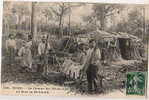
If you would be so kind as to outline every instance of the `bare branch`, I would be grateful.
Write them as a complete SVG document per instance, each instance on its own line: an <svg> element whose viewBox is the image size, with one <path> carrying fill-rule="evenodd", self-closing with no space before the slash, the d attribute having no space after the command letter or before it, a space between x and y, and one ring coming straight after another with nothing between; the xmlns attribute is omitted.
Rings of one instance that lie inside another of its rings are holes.
<svg viewBox="0 0 149 100"><path fill-rule="evenodd" d="M55 15L60 16L60 13L54 9L55 8L50 7L54 14L57 14Z"/></svg>

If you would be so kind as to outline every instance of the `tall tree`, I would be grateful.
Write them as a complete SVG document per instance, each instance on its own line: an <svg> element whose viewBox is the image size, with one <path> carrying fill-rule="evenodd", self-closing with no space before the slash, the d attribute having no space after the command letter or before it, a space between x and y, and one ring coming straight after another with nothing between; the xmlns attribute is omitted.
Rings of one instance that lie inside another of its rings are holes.
<svg viewBox="0 0 149 100"><path fill-rule="evenodd" d="M34 36L34 20L35 14L34 16L35 11L34 13L35 9L35 4L36 3L32 2L31 7L31 34L33 38Z"/></svg>
<svg viewBox="0 0 149 100"><path fill-rule="evenodd" d="M135 9L130 12L129 12L128 16L128 20L126 22L122 21L117 25L116 24L116 28L115 31L118 32L126 32L133 35L137 36L143 39L144 39L144 37L145 33L144 35L145 30L144 27L145 29L144 23L145 25L145 22L143 10L142 8L137 8L139 9Z"/></svg>
<svg viewBox="0 0 149 100"><path fill-rule="evenodd" d="M48 9L43 9L42 12L46 19L46 21L47 23L45 24L50 24L48 23L50 19L53 19L53 12L52 14L51 9L47 8Z"/></svg>
<svg viewBox="0 0 149 100"><path fill-rule="evenodd" d="M30 11L28 5L27 7L28 3L23 3L25 2L21 3L14 3L13 5L12 12L15 16L16 14L17 24L16 22L17 26L17 30L18 29L22 30L23 25L22 24L23 20L21 19L25 18L25 17L30 15Z"/></svg>
<svg viewBox="0 0 149 100"><path fill-rule="evenodd" d="M62 23L63 17L67 14L69 10L67 9L69 9L68 5L67 5L64 3L58 3L56 8L51 7L52 12L55 14L59 21L59 35L58 36L62 35Z"/></svg>
<svg viewBox="0 0 149 100"><path fill-rule="evenodd" d="M70 12L71 14L71 8L74 7L79 7L83 5L83 3L71 5L67 3L60 3L56 4L57 6L55 8L51 7L52 12L55 14L59 21L59 36L63 35L62 34L62 32L63 22L62 24L64 17L64 16L68 15ZM69 20L70 20L70 16L69 15ZM69 24L70 24L70 23L69 22Z"/></svg>
<svg viewBox="0 0 149 100"><path fill-rule="evenodd" d="M124 6L113 4L94 4L92 10L93 8L93 14L91 15L94 20L95 17L97 21L98 19L100 22L100 28L101 30L105 30L106 22L106 20L107 18L115 13L119 13L119 9L120 11L123 7Z"/></svg>
<svg viewBox="0 0 149 100"><path fill-rule="evenodd" d="M4 16L3 19L3 33L7 33L8 35L9 31L9 30L12 18L12 15L11 6L12 8L11 4L12 6L11 2L4 2L3 9L4 9L3 16Z"/></svg>

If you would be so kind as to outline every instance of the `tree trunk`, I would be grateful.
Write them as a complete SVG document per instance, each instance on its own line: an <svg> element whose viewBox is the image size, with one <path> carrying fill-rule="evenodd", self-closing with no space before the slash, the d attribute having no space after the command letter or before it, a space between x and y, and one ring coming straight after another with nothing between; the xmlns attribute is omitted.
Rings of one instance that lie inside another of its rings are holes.
<svg viewBox="0 0 149 100"><path fill-rule="evenodd" d="M7 31L7 25L4 21L3 24L3 33L7 34L6 29Z"/></svg>
<svg viewBox="0 0 149 100"><path fill-rule="evenodd" d="M28 22L26 22L25 25L25 30L28 31Z"/></svg>
<svg viewBox="0 0 149 100"><path fill-rule="evenodd" d="M6 23L5 27L6 25L5 30L5 31L7 34L7 35L11 34L9 32L10 27L8 23Z"/></svg>
<svg viewBox="0 0 149 100"><path fill-rule="evenodd" d="M68 25L69 29L69 35L71 35L71 13L69 13L69 27ZM69 7L70 12L71 10L71 8ZM70 5L69 4L69 6L70 6Z"/></svg>
<svg viewBox="0 0 149 100"><path fill-rule="evenodd" d="M59 29L58 38L60 38L62 33L62 18L63 14L62 16L61 14L59 24Z"/></svg>
<svg viewBox="0 0 149 100"><path fill-rule="evenodd" d="M33 38L34 40L34 2L32 2L32 7L31 20L31 35Z"/></svg>
<svg viewBox="0 0 149 100"><path fill-rule="evenodd" d="M99 13L101 13L100 20L101 30L105 30L105 14L104 9L105 11L105 6L102 7L102 12Z"/></svg>
<svg viewBox="0 0 149 100"><path fill-rule="evenodd" d="M146 17L145 12L145 8L143 8L143 17L144 15L143 20L143 27L144 33L143 31L142 38L143 42L147 42L146 39L146 35L147 37L146 32Z"/></svg>
<svg viewBox="0 0 149 100"><path fill-rule="evenodd" d="M18 26L17 28L20 30L22 30L21 27L22 29L21 25L22 27L21 23L22 25L21 20L21 16L23 15L19 15L18 19L19 17Z"/></svg>

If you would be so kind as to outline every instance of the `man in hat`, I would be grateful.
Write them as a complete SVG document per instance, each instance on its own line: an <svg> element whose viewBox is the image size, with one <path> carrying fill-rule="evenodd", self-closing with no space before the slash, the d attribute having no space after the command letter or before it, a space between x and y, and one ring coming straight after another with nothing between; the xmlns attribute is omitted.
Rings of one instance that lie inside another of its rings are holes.
<svg viewBox="0 0 149 100"><path fill-rule="evenodd" d="M39 42L38 49L38 56L39 54L40 65L37 70L39 72L43 72L44 71L43 66L45 62L44 61L45 59L44 58L45 52L47 55L49 48L50 50L50 46L49 43L46 43L46 36L43 36L40 43ZM46 46L47 46L47 47L46 48ZM48 50L45 50L46 49Z"/></svg>
<svg viewBox="0 0 149 100"><path fill-rule="evenodd" d="M88 83L88 91L90 92L97 91L97 86L98 72L100 65L101 65L100 62L101 57L100 50L97 46L95 40L93 40L93 39L89 41L89 48L87 52L87 58L86 62L89 63L85 65L88 66L86 70L87 79Z"/></svg>
<svg viewBox="0 0 149 100"><path fill-rule="evenodd" d="M16 42L14 38L14 34L9 34L8 39L7 41L6 39L6 50L8 54L9 58L9 63L11 66L14 62L15 52L16 54L15 50L16 52Z"/></svg>

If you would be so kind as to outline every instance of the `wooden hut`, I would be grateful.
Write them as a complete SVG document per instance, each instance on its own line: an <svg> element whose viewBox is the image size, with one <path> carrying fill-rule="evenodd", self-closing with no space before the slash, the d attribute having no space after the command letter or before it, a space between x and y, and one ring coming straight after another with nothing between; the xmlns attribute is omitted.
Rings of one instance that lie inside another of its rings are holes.
<svg viewBox="0 0 149 100"><path fill-rule="evenodd" d="M102 60L111 61L128 60L137 60L142 59L142 58L144 54L143 49L144 51L144 47L142 41L137 37L133 35L126 33L121 32L117 33L113 32L113 33L104 32L106 31L96 30L98 31L95 31L91 33L89 33L85 36L83 36L89 39L93 39L92 38L96 39L96 40L98 44L101 49ZM82 34L81 37L83 37Z"/></svg>

